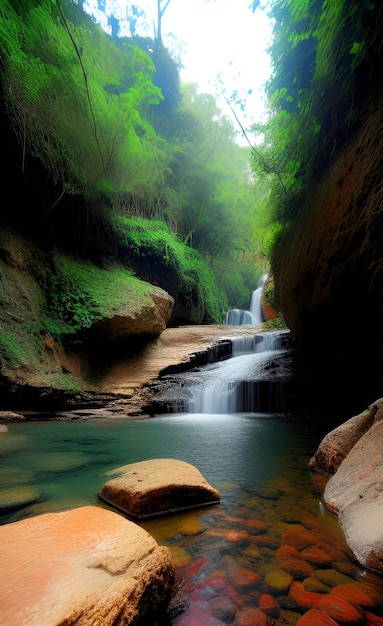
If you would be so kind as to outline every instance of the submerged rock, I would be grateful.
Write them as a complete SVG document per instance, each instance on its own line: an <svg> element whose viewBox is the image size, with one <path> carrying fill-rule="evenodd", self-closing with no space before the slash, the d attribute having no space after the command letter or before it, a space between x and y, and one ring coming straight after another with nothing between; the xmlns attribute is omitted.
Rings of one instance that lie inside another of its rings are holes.
<svg viewBox="0 0 383 626"><path fill-rule="evenodd" d="M100 498L123 512L136 519L144 519L158 515L170 514L193 508L216 504L220 502L220 493L207 482L197 468L183 461L172 459L156 459L130 464L111 471L106 474L116 476L102 486L99 492Z"/></svg>
<svg viewBox="0 0 383 626"><path fill-rule="evenodd" d="M29 626L54 626L58 624L89 626L99 624L110 626L120 624L137 626L156 622L155 616L164 612L170 599L175 577L174 567L168 548L159 545L148 532L114 512L92 506L87 506L69 511L38 516L0 527L0 555L2 566L0 572L0 588L1 622L2 626L25 624Z"/></svg>

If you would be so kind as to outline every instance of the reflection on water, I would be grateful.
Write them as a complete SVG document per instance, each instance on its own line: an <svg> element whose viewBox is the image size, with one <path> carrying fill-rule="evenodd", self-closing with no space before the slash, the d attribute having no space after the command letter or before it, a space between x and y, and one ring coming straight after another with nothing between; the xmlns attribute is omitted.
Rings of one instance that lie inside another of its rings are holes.
<svg viewBox="0 0 383 626"><path fill-rule="evenodd" d="M0 473L2 490L27 485L40 491L39 501L16 511L4 511L0 521L6 523L44 512L89 504L106 506L97 499L98 489L109 479L102 474L111 469L130 463L153 458L176 458L194 464L209 482L221 491L221 504L212 508L146 522L142 524L159 542L169 546L185 587L190 608L173 619L174 626L188 626L266 624L296 624L302 615L326 595L334 602L334 590L343 595L340 617L332 616L334 623L382 623L370 619L369 614L383 615L383 589L381 577L361 570L350 559L336 520L321 507L321 490L314 475L308 471L308 462L323 435L280 415L238 413L234 414L171 414L143 420L98 420L71 422L34 422L8 425L9 432L0 436ZM359 608L360 615L351 622L346 609L358 585L359 603L363 592L371 604ZM313 620L312 625L330 622Z"/></svg>

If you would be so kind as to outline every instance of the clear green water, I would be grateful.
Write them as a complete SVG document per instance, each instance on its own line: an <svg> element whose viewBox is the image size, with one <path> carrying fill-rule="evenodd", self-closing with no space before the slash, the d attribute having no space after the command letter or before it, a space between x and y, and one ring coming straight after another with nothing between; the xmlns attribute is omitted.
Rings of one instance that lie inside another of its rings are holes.
<svg viewBox="0 0 383 626"><path fill-rule="evenodd" d="M322 574L332 581L322 592L331 594L331 587L347 580L359 584L369 582L374 605L371 610L383 620L383 579L375 574L363 571L352 561L337 521L323 508L321 487L314 474L308 470L308 463L324 434L307 424L283 415L252 413L230 414L173 414L144 419L103 419L55 422L38 421L8 425L8 432L0 434L0 503L2 490L21 487L34 487L41 496L33 504L2 512L0 523L4 524L35 515L86 505L106 506L97 496L98 490L109 478L105 472L133 462L157 458L176 458L193 464L222 495L218 505L164 518L156 518L141 525L160 543L169 546L175 564L188 591L187 609L168 622L175 626L203 626L226 623L235 626L243 624L243 611L255 609L262 593L273 593L268 582L268 574L278 568L278 550L284 530L309 523L332 538L327 548L331 554L334 539L338 548ZM259 574L260 582L252 592L238 590L231 607L232 617L216 622L222 607L217 607L217 595L229 602L230 574L237 568ZM280 619L268 619L268 624L296 625L307 608L296 606L286 591L284 595L275 594ZM250 536L248 524L262 519L267 529L258 536ZM321 580L321 570L313 564L311 577L304 573L294 575L295 580ZM373 623L366 618L357 623L367 624ZM243 541L244 530L248 539Z"/></svg>
<svg viewBox="0 0 383 626"><path fill-rule="evenodd" d="M299 474L304 471L310 481L307 463L318 441L318 436L311 430L277 415L263 414L170 414L147 419L70 421L64 422L32 422L8 425L8 433L0 436L0 489L26 484L38 488L41 493L40 501L19 511L4 512L0 519L2 523L40 512L98 503L98 489L109 479L102 475L108 470L130 463L153 458L175 458L194 464L214 487L219 483L235 483L239 488L258 489L265 483L295 468Z"/></svg>

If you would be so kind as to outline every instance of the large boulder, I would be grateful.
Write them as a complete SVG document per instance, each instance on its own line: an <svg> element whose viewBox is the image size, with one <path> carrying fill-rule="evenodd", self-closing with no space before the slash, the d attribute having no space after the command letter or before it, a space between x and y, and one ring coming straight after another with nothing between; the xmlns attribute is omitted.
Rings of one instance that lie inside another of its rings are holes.
<svg viewBox="0 0 383 626"><path fill-rule="evenodd" d="M164 613L171 596L175 573L169 550L164 546L159 546L151 535L137 525L114 512L98 507L89 506L63 512L45 514L0 527L0 601L2 626L14 626L21 623L30 626L55 626L59 624L82 626L148 625L156 623L155 616Z"/></svg>
<svg viewBox="0 0 383 626"><path fill-rule="evenodd" d="M325 473L332 474L324 489L324 502L327 509L337 515L348 545L358 563L365 567L383 572L383 486L382 477L383 455L383 398L369 407L365 412L353 418L330 433L325 437L309 463L310 468Z"/></svg>
<svg viewBox="0 0 383 626"><path fill-rule="evenodd" d="M158 515L162 515L174 513L189 509L216 504L220 502L220 493L208 483L196 467L186 462L174 459L154 459L131 464L110 471L106 474L115 476L101 487L99 494L100 498L132 517L138 519L144 519Z"/></svg>

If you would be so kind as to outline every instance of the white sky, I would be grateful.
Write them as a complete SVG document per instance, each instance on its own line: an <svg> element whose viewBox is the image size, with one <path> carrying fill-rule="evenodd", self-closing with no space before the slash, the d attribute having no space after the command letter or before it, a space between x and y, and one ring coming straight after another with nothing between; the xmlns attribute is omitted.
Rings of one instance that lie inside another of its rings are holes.
<svg viewBox="0 0 383 626"><path fill-rule="evenodd" d="M252 0L171 0L162 19L162 35L165 45L173 46L174 39L169 39L169 34L173 35L180 43L183 68L180 73L182 82L198 83L200 92L209 93L215 96L218 105L226 115L231 118L236 129L240 130L229 107L225 103L225 99L221 97L222 87L218 88L217 77L222 76L225 91L228 98L236 89L245 106L244 112L237 106L233 106L245 130L254 122L263 121L265 116L265 101L263 87L270 74L270 62L266 50L271 42L271 26L264 11L257 10L254 14L249 7ZM106 14L112 13L120 19L126 14L126 5L137 4L146 12L150 24L156 21L157 0L106 0ZM105 21L97 10L97 0L87 0L88 10L107 29ZM143 33L153 37L153 28L148 33ZM262 7L268 0L263 0Z"/></svg>

